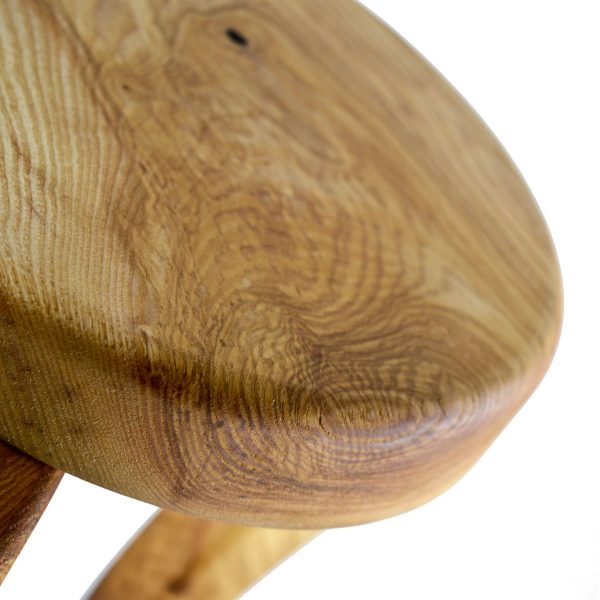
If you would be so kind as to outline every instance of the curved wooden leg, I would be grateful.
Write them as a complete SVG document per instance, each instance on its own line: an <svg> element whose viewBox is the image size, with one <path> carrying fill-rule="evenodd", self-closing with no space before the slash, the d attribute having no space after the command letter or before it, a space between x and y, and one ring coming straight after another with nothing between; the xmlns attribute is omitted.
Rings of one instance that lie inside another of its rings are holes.
<svg viewBox="0 0 600 600"><path fill-rule="evenodd" d="M297 530L284 530L248 527L208 521L169 511L161 511L147 526L120 557L89 596L90 600L114 600L126 598L130 600L186 599L221 600L236 598L253 583L278 563L317 534L319 531Z"/></svg>
<svg viewBox="0 0 600 600"><path fill-rule="evenodd" d="M63 473L48 466L0 441L0 583L2 582L24 545L59 484Z"/></svg>

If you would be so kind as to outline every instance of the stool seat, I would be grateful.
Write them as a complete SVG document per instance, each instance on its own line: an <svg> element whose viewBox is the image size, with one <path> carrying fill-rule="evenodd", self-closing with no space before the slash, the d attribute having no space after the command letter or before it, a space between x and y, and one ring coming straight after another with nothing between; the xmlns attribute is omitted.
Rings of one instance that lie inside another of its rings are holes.
<svg viewBox="0 0 600 600"><path fill-rule="evenodd" d="M210 1L96 3L64 0L54 3L10 2L0 5L0 115L0 349L0 439L51 466L126 495L189 514L241 524L309 529L365 522L411 509L441 493L472 465L529 396L546 370L557 341L562 309L560 274L550 236L530 192L502 147L469 106L429 64L375 17L348 0L280 2Z"/></svg>

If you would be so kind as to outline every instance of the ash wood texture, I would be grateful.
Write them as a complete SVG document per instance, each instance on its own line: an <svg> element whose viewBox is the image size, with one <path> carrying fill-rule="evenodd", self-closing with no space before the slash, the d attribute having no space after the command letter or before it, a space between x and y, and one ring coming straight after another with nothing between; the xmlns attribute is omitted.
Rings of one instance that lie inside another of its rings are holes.
<svg viewBox="0 0 600 600"><path fill-rule="evenodd" d="M349 0L133 2L8 0L0 5L0 346L0 437L47 463L114 490L165 507L213 519L265 526L313 528L374 520L415 507L445 490L473 464L531 393L547 368L558 337L562 306L560 277L552 242L538 208L510 159L470 108L431 66L375 18Z"/></svg>
<svg viewBox="0 0 600 600"><path fill-rule="evenodd" d="M317 531L262 529L207 521L178 513L162 511L148 525L113 566L90 596L90 600L195 600L229 600L237 597L283 559L316 535Z"/></svg>
<svg viewBox="0 0 600 600"><path fill-rule="evenodd" d="M62 473L40 462L5 444L0 441L0 582L1 584L34 528L59 484Z"/></svg>

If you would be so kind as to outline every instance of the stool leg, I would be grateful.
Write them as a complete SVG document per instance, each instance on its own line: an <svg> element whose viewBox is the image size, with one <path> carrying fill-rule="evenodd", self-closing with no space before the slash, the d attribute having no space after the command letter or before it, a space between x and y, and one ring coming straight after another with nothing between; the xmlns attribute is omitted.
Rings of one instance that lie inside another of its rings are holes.
<svg viewBox="0 0 600 600"><path fill-rule="evenodd" d="M319 531L295 530L282 530L240 526L208 521L194 517L163 510L143 530L109 569L96 588L91 591L88 600L114 600L126 598L130 600L149 600L162 598L224 600L235 598L282 560L317 534Z"/></svg>
<svg viewBox="0 0 600 600"><path fill-rule="evenodd" d="M2 582L34 528L56 489L63 473L48 466L0 441L0 583Z"/></svg>

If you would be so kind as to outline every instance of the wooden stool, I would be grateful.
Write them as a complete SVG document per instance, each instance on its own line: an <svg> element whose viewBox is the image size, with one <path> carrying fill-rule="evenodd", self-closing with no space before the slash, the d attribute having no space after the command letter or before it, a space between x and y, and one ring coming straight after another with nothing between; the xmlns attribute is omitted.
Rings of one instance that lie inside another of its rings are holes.
<svg viewBox="0 0 600 600"><path fill-rule="evenodd" d="M535 203L513 164L487 128L439 74L381 22L351 1L130 0L126 2L7 0L0 7L0 438L10 445L0 450L0 556L6 573L64 472L169 510L154 521L95 592L97 598L146 597L165 588L183 597L231 597L317 529L366 522L412 509L444 491L474 463L529 396L545 372L557 343L562 307L560 275L551 239ZM253 563L243 551L263 546ZM220 557L204 568L206 553Z"/></svg>

